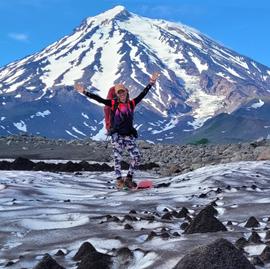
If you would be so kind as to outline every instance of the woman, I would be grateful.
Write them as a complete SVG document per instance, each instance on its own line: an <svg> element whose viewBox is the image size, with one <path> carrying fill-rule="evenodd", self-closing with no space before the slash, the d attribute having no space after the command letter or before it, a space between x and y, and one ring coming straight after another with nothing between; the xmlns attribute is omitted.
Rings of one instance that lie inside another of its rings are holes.
<svg viewBox="0 0 270 269"><path fill-rule="evenodd" d="M141 93L134 99L130 100L128 91L123 84L116 84L115 87L116 99L104 99L97 95L89 92L80 84L75 84L75 88L78 92L83 94L90 98L111 108L111 116L110 114L111 121L109 133L110 134L113 147L114 159L114 167L116 178L116 186L119 190L124 187L132 188L136 187L136 183L133 180L134 171L140 162L140 154L134 138L137 138L137 132L133 125L133 116L135 107L146 95L159 76L159 73L154 73L150 79L149 83ZM132 159L130 163L129 169L126 177L122 177L121 166L122 155L124 149L127 149Z"/></svg>

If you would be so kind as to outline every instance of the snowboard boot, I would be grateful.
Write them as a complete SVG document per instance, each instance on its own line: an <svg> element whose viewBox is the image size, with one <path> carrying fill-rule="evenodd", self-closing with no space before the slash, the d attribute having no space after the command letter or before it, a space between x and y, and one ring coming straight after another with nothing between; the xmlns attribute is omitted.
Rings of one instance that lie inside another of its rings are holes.
<svg viewBox="0 0 270 269"><path fill-rule="evenodd" d="M133 179L132 175L129 175L129 173L126 177L125 182L125 187L127 187L129 189L133 189L137 187L137 185L133 180Z"/></svg>
<svg viewBox="0 0 270 269"><path fill-rule="evenodd" d="M122 177L118 177L116 180L116 188L119 189L123 189L125 186L125 181Z"/></svg>

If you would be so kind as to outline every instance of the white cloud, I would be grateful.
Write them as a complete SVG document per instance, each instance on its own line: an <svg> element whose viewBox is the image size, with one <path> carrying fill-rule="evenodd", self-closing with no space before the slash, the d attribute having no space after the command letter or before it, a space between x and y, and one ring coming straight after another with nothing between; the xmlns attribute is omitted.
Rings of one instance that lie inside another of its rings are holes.
<svg viewBox="0 0 270 269"><path fill-rule="evenodd" d="M13 39L15 40L24 42L29 40L29 36L27 34L21 33L9 33L8 36Z"/></svg>

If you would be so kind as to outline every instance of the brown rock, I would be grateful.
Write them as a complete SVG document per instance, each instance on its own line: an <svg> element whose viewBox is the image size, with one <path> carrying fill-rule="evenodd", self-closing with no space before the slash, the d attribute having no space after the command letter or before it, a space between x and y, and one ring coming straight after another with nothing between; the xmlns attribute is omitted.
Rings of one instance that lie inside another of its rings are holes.
<svg viewBox="0 0 270 269"><path fill-rule="evenodd" d="M260 154L258 155L257 160L270 160L270 147L263 147L263 148Z"/></svg>

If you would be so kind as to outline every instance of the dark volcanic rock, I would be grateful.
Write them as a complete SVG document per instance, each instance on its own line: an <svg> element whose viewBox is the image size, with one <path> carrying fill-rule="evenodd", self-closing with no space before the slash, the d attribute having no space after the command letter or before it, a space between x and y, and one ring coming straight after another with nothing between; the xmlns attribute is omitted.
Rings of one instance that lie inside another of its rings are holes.
<svg viewBox="0 0 270 269"><path fill-rule="evenodd" d="M208 245L201 246L190 251L183 257L173 269L219 269L217 268L224 269L255 269L254 265L252 265L249 261L241 252L228 241L224 239L219 239Z"/></svg>
<svg viewBox="0 0 270 269"><path fill-rule="evenodd" d="M239 238L235 243L235 246L240 249L243 249L248 243L248 241L243 237Z"/></svg>
<svg viewBox="0 0 270 269"><path fill-rule="evenodd" d="M0 161L0 170L10 170L11 169L11 165L10 162L6 161Z"/></svg>
<svg viewBox="0 0 270 269"><path fill-rule="evenodd" d="M120 222L120 219L118 217L114 216L109 219L109 220L113 222Z"/></svg>
<svg viewBox="0 0 270 269"><path fill-rule="evenodd" d="M263 251L259 256L262 261L265 262L270 262L270 246L266 246Z"/></svg>
<svg viewBox="0 0 270 269"><path fill-rule="evenodd" d="M166 213L160 218L166 220L171 220L172 218L172 214L169 212Z"/></svg>
<svg viewBox="0 0 270 269"><path fill-rule="evenodd" d="M19 157L12 162L2 161L0 161L0 170L27 170L40 171L61 172L65 172L88 171L104 171L104 172L113 170L113 167L111 167L107 164L106 163L100 164L98 163L90 164L85 161L83 161L79 163L74 163L70 161L66 163L56 163L58 164L50 163L46 163L42 161L35 163L25 158Z"/></svg>
<svg viewBox="0 0 270 269"><path fill-rule="evenodd" d="M15 264L13 261L8 261L5 265L5 267L7 267L11 266Z"/></svg>
<svg viewBox="0 0 270 269"><path fill-rule="evenodd" d="M174 217L178 218L182 218L186 217L189 212L187 208L183 207Z"/></svg>
<svg viewBox="0 0 270 269"><path fill-rule="evenodd" d="M151 231L148 236L146 240L152 240L156 235L157 237L157 233L153 231Z"/></svg>
<svg viewBox="0 0 270 269"><path fill-rule="evenodd" d="M150 170L154 168L159 168L160 166L156 163L151 162L151 163L140 164L138 168L140 170Z"/></svg>
<svg viewBox="0 0 270 269"><path fill-rule="evenodd" d="M56 254L54 255L57 256L65 256L65 254L62 250L58 250Z"/></svg>
<svg viewBox="0 0 270 269"><path fill-rule="evenodd" d="M129 257L133 257L133 253L132 252L129 248L125 247L118 249L116 253L117 256L120 256L128 258Z"/></svg>
<svg viewBox="0 0 270 269"><path fill-rule="evenodd" d="M177 232L175 232L174 231L173 236L178 237L181 235Z"/></svg>
<svg viewBox="0 0 270 269"><path fill-rule="evenodd" d="M165 188L170 186L172 184L169 182L165 183L160 183L155 186L155 188L163 188L164 187Z"/></svg>
<svg viewBox="0 0 270 269"><path fill-rule="evenodd" d="M253 231L248 240L248 242L257 244L258 243L262 243L261 239L257 232Z"/></svg>
<svg viewBox="0 0 270 269"><path fill-rule="evenodd" d="M125 224L124 227L124 229L131 230L134 228L129 224Z"/></svg>
<svg viewBox="0 0 270 269"><path fill-rule="evenodd" d="M16 158L11 164L11 169L14 170L32 170L35 164L33 163L35 162L33 162L28 159L20 157Z"/></svg>
<svg viewBox="0 0 270 269"><path fill-rule="evenodd" d="M49 254L45 254L41 261L32 269L64 269L64 267L60 266Z"/></svg>
<svg viewBox="0 0 270 269"><path fill-rule="evenodd" d="M188 227L189 224L187 222L183 222L180 226L181 229L184 230Z"/></svg>
<svg viewBox="0 0 270 269"><path fill-rule="evenodd" d="M123 219L123 221L130 221L137 220L136 217L128 215L125 215ZM134 220L134 218L135 218L135 219Z"/></svg>
<svg viewBox="0 0 270 269"><path fill-rule="evenodd" d="M269 229L266 233L265 238L266 239L270 239L270 231Z"/></svg>
<svg viewBox="0 0 270 269"><path fill-rule="evenodd" d="M211 205L209 205L205 207L199 214L203 214L209 216L214 216L218 215L218 211Z"/></svg>
<svg viewBox="0 0 270 269"><path fill-rule="evenodd" d="M245 225L246 229L247 228L259 227L260 225L260 224L256 218L252 216L253 217L250 217Z"/></svg>
<svg viewBox="0 0 270 269"><path fill-rule="evenodd" d="M162 237L160 238L167 239L171 236L170 235L168 232L162 232L160 236Z"/></svg>
<svg viewBox="0 0 270 269"><path fill-rule="evenodd" d="M226 227L216 218L215 219L214 215L216 211L211 205L209 206L208 206L200 212L199 213L191 222L187 228L185 229L185 233L189 234L196 233L219 232L217 231L227 231Z"/></svg>
<svg viewBox="0 0 270 269"><path fill-rule="evenodd" d="M189 222L189 224L192 220L192 217L188 215L185 217L185 220Z"/></svg>
<svg viewBox="0 0 270 269"><path fill-rule="evenodd" d="M207 193L202 193L197 197L202 198L206 198L207 197Z"/></svg>
<svg viewBox="0 0 270 269"><path fill-rule="evenodd" d="M111 257L110 255L104 254L96 251L83 256L83 257L77 269L109 269L112 262Z"/></svg>
<svg viewBox="0 0 270 269"><path fill-rule="evenodd" d="M128 268L129 263L133 260L134 256L133 252L128 248L126 247L122 247L124 248L121 248L116 251L117 261L120 264L118 265L127 266Z"/></svg>
<svg viewBox="0 0 270 269"><path fill-rule="evenodd" d="M259 256L254 256L252 259L252 264L259 266L264 266L264 264L262 260L261 260Z"/></svg>
<svg viewBox="0 0 270 269"><path fill-rule="evenodd" d="M51 164L40 161L41 162L37 162L33 168L33 170L38 171L54 171L55 164Z"/></svg>
<svg viewBox="0 0 270 269"><path fill-rule="evenodd" d="M73 258L73 260L78 261L76 260L81 260L84 256L89 254L93 252L96 252L96 250L91 243L87 242L84 242L80 247L78 251Z"/></svg>

